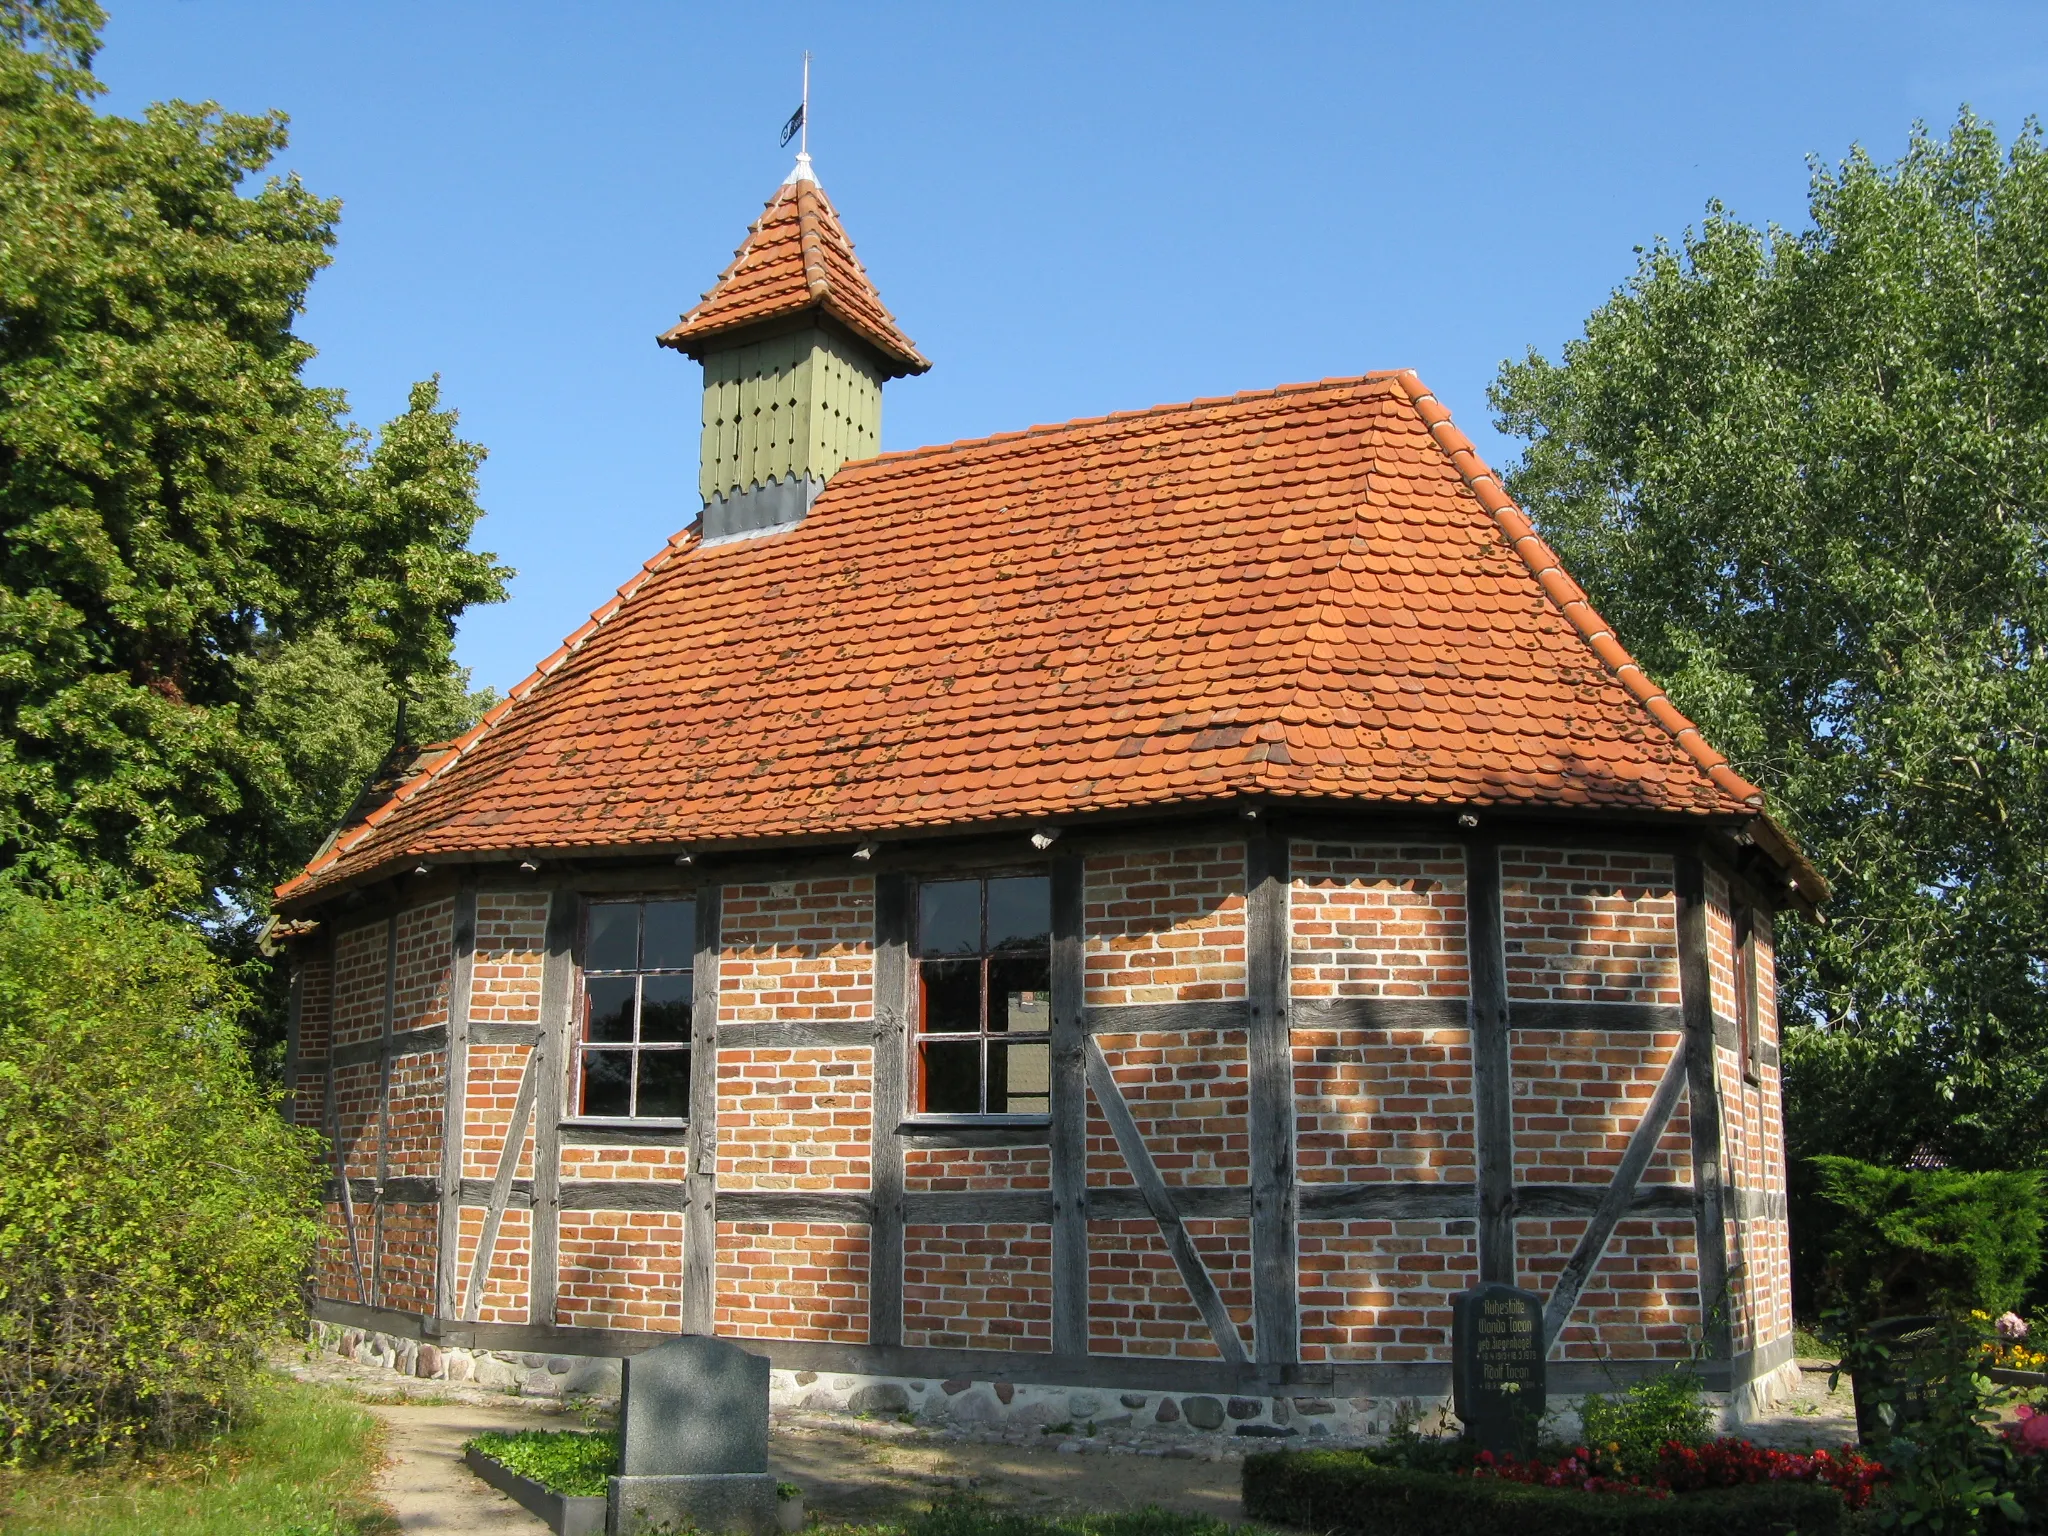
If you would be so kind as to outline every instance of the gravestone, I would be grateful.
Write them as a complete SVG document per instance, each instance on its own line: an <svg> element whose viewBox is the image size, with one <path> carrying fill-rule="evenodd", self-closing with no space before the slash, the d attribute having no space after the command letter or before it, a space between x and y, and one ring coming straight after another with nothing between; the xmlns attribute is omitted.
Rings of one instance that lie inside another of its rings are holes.
<svg viewBox="0 0 2048 1536"><path fill-rule="evenodd" d="M767 1468L769 1361L724 1340L689 1334L672 1340L624 1361L621 1401L621 1472L612 1480L607 1529L611 1536L631 1536L645 1528L770 1533L779 1525L775 1482Z"/></svg>
<svg viewBox="0 0 2048 1536"><path fill-rule="evenodd" d="M1851 1374L1859 1443L1875 1445L1896 1431L1925 1417L1928 1411L1927 1379L1948 1368L1942 1320L1932 1316L1887 1319L1870 1325L1865 1331L1866 1340L1882 1349Z"/></svg>
<svg viewBox="0 0 2048 1536"><path fill-rule="evenodd" d="M1542 1299L1533 1293L1496 1282L1462 1292L1453 1302L1453 1405L1467 1439L1483 1450L1526 1455L1533 1451L1535 1431L1547 1407Z"/></svg>

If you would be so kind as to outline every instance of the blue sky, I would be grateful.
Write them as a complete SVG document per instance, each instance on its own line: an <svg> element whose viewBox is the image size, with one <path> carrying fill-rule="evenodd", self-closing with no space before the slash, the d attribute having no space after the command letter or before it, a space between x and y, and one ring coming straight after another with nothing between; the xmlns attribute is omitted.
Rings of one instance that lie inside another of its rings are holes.
<svg viewBox="0 0 2048 1536"><path fill-rule="evenodd" d="M511 601L464 619L459 653L480 684L509 687L696 512L698 368L652 340L709 285L790 163L776 132L797 99L800 53L814 53L812 156L883 296L935 367L885 396L884 447L904 448L1121 409L1395 366L1417 367L1491 458L1513 455L1488 424L1484 391L1503 357L1556 348L1631 270L1634 246L1681 233L1715 197L1749 220L1803 225L1808 154L1837 159L1855 141L1891 160L1916 117L1944 129L1965 101L2009 134L2048 101L2048 6L2029 4L1197 5L561 4L449 0L106 0L114 15L98 65L114 112L173 97L291 114L286 168L345 204L335 265L316 283L302 331L320 350L313 378L346 389L359 419L373 425L402 409L408 383L437 371L468 435L490 447L479 543L520 569Z"/></svg>

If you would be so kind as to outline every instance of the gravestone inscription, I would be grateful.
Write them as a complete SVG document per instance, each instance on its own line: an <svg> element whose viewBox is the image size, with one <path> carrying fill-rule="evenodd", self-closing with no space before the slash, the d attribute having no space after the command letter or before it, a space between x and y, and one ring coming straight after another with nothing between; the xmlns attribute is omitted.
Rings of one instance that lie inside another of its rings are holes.
<svg viewBox="0 0 2048 1536"><path fill-rule="evenodd" d="M608 1529L617 1536L649 1528L689 1528L701 1531L773 1532L780 1524L774 1480L768 1471L769 1361L714 1337L684 1335L624 1361L621 1400L621 1475L612 1479Z"/></svg>
<svg viewBox="0 0 2048 1536"><path fill-rule="evenodd" d="M1527 1455L1533 1450L1536 1428L1547 1408L1542 1299L1533 1292L1491 1282L1462 1293L1453 1301L1453 1375L1454 1409L1464 1428L1466 1438L1483 1450Z"/></svg>

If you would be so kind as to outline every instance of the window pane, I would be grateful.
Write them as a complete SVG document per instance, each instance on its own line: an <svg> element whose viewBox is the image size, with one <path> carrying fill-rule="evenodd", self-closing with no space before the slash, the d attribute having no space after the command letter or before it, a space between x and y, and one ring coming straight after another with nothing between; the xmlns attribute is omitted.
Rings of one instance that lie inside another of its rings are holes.
<svg viewBox="0 0 2048 1536"><path fill-rule="evenodd" d="M971 954L979 952L981 932L981 881L926 882L920 889L919 947L922 954Z"/></svg>
<svg viewBox="0 0 2048 1536"><path fill-rule="evenodd" d="M1050 1030L1050 963L1048 957L1012 954L993 957L988 961L989 975L988 1028L992 1031L1028 1032Z"/></svg>
<svg viewBox="0 0 2048 1536"><path fill-rule="evenodd" d="M990 1042L989 1047L989 1074L988 1107L991 1113L1049 1114L1049 1042L1023 1043Z"/></svg>
<svg viewBox="0 0 2048 1536"><path fill-rule="evenodd" d="M581 1114L588 1116L627 1116L630 1111L629 1097L632 1055L631 1051L585 1051L583 1055Z"/></svg>
<svg viewBox="0 0 2048 1536"><path fill-rule="evenodd" d="M637 964L640 908L637 903L594 903L590 908L585 960L585 971L623 971L635 969Z"/></svg>
<svg viewBox="0 0 2048 1536"><path fill-rule="evenodd" d="M920 1047L922 1061L920 1109L928 1113L976 1113L980 1111L979 1092L980 1047L977 1041L944 1042L927 1040Z"/></svg>
<svg viewBox="0 0 2048 1536"><path fill-rule="evenodd" d="M641 1051L638 1058L639 1086L636 1115L642 1117L685 1118L688 1113L690 1062L691 1053L686 1050Z"/></svg>
<svg viewBox="0 0 2048 1536"><path fill-rule="evenodd" d="M922 996L921 1029L927 1032L979 1031L980 1025L980 995L981 961L969 960L927 960L919 963Z"/></svg>
<svg viewBox="0 0 2048 1536"><path fill-rule="evenodd" d="M692 977L685 973L678 975L655 975L642 978L640 1029L641 1042L685 1042L690 1038Z"/></svg>
<svg viewBox="0 0 2048 1536"><path fill-rule="evenodd" d="M645 904L644 934L641 963L643 969L686 969L692 966L695 940L695 903L691 901L656 901Z"/></svg>
<svg viewBox="0 0 2048 1536"><path fill-rule="evenodd" d="M1050 881L1045 877L991 879L988 883L987 946L990 951L1021 946L1050 945Z"/></svg>
<svg viewBox="0 0 2048 1536"><path fill-rule="evenodd" d="M586 981L588 1015L585 1039L596 1042L630 1042L633 1037L633 1012L636 978L625 977L590 977Z"/></svg>

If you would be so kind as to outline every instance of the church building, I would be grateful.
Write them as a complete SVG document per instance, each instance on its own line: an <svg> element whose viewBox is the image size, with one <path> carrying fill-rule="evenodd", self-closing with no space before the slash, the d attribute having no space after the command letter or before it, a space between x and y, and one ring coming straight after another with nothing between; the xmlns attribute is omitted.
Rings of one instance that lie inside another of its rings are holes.
<svg viewBox="0 0 2048 1536"><path fill-rule="evenodd" d="M1691 1359L1740 1414L1781 1391L1793 1359L1773 930L1779 913L1824 902L1827 887L1748 784L1647 677L1414 372L1371 372L885 454L879 426L888 381L931 366L882 303L804 156L708 294L659 340L703 367L701 511L476 726L379 785L277 899L292 974L291 1103L333 1156L313 1312L425 1374L513 1372L533 1391L682 1331L730 1337L771 1358L778 1401L987 1423L1082 1403L1193 1433L1346 1434L1384 1428L1389 1408L1449 1391L1453 1297L1486 1280L1541 1294L1553 1395L1600 1389Z"/></svg>

